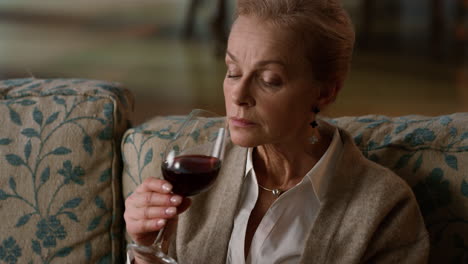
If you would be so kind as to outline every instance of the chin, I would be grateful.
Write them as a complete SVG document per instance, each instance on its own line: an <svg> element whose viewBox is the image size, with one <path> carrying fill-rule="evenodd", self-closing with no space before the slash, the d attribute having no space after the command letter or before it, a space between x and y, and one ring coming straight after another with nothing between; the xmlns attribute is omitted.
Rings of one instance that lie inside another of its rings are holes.
<svg viewBox="0 0 468 264"><path fill-rule="evenodd" d="M260 142L259 143L258 137L254 136L251 136L247 134L243 133L234 132L233 134L231 131L231 139L232 143L239 146L248 148L249 147L254 147L258 146Z"/></svg>

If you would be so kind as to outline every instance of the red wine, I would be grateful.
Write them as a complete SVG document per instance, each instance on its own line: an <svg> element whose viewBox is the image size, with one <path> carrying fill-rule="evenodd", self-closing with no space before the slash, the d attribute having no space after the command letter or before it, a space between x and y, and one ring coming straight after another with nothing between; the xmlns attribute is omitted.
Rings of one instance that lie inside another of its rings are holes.
<svg viewBox="0 0 468 264"><path fill-rule="evenodd" d="M181 156L175 157L171 165L166 162L162 163L162 171L164 179L170 182L173 186L173 192L183 196L189 196L197 194L208 188L215 181L221 166L221 162L218 158L201 155L185 155Z"/></svg>

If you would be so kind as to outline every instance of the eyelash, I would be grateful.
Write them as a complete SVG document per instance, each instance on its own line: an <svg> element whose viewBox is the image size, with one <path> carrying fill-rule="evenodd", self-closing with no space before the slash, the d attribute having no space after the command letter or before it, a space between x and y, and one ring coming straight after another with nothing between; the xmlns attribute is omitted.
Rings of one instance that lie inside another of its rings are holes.
<svg viewBox="0 0 468 264"><path fill-rule="evenodd" d="M233 74L229 71L227 71L226 77L229 78L237 78L242 76L238 74L238 75Z"/></svg>
<svg viewBox="0 0 468 264"><path fill-rule="evenodd" d="M230 78L238 78L242 76L238 75L233 75L227 74L227 76L225 77Z"/></svg>
<svg viewBox="0 0 468 264"><path fill-rule="evenodd" d="M265 86L271 88L277 88L281 87L281 84L272 83L266 82L262 80L259 81Z"/></svg>
<svg viewBox="0 0 468 264"><path fill-rule="evenodd" d="M270 88L278 88L282 86L282 83L277 84L275 83L270 83L265 81L261 78L259 78L259 82L264 86ZM226 78L232 79L236 79L241 77L243 75L237 75L231 74L228 72L226 76Z"/></svg>

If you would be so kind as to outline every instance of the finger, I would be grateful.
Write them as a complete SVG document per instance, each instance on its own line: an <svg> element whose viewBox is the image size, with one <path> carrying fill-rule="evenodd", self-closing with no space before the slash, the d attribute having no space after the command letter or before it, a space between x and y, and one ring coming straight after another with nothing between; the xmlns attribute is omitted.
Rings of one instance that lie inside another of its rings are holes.
<svg viewBox="0 0 468 264"><path fill-rule="evenodd" d="M148 192L144 193L135 193L128 197L125 203L127 208L132 207L139 207L139 208L143 207L160 206L164 207L175 206L179 206L183 199L181 196L172 194L162 194L154 192Z"/></svg>
<svg viewBox="0 0 468 264"><path fill-rule="evenodd" d="M133 207L125 210L124 215L124 219L127 221L138 221L142 220L161 219L166 219L174 217L177 213L177 211L178 211L176 207L143 207L141 208Z"/></svg>
<svg viewBox="0 0 468 264"><path fill-rule="evenodd" d="M173 187L172 186L168 181L161 179L160 179L153 177L149 177L144 180L142 184L141 184L136 188L135 192L140 193L151 192L166 193L166 194L171 192Z"/></svg>
<svg viewBox="0 0 468 264"><path fill-rule="evenodd" d="M145 207L143 208L136 208L128 212L130 213L126 216L130 219L138 220L142 220L147 219L147 220L154 219L166 219L174 217L177 213L177 208L175 207Z"/></svg>
<svg viewBox="0 0 468 264"><path fill-rule="evenodd" d="M159 231L162 227L164 227L167 221L166 219L153 219L149 220L148 219L144 220L132 221L127 221L126 224L126 228L128 233L132 236L137 236L141 234Z"/></svg>

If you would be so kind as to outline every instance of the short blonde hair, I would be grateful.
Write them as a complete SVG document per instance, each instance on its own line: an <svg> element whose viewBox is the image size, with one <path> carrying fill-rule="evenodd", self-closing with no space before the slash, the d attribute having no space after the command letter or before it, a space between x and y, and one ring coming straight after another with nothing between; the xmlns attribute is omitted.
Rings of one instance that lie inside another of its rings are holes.
<svg viewBox="0 0 468 264"><path fill-rule="evenodd" d="M316 81L323 83L334 82L338 81L343 82L349 70L354 45L355 37L354 27L347 13L342 6L339 0L238 0L237 5L236 16L254 16L292 32L297 36L297 40L302 42L306 52L305 56L312 65L313 76Z"/></svg>

